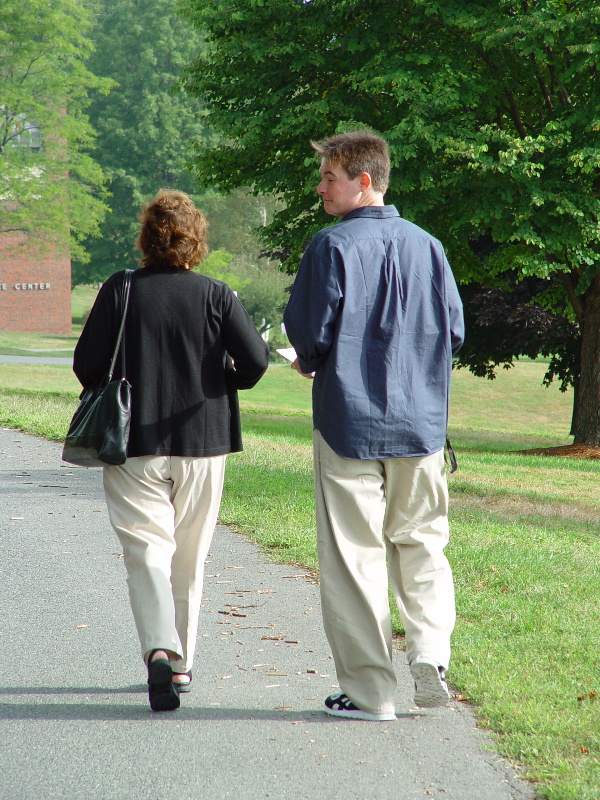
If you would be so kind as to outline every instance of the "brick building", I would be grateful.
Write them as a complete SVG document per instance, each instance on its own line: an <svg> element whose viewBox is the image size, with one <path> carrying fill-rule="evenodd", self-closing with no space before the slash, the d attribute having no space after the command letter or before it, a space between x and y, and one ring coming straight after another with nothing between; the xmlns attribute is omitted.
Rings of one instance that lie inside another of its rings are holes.
<svg viewBox="0 0 600 800"><path fill-rule="evenodd" d="M61 250L48 244L42 248L23 234L0 232L0 331L69 335L72 329L71 300L71 261L68 249ZM43 148L40 126L20 113L12 122L12 128L6 128L4 146L31 154L33 159ZM55 202L61 202L57 195ZM67 113L64 108L60 114Z"/></svg>
<svg viewBox="0 0 600 800"><path fill-rule="evenodd" d="M71 334L71 265L70 254L60 254L48 247L38 251L33 244L27 244L23 238L13 234L0 234L0 331L27 332L66 335Z"/></svg>

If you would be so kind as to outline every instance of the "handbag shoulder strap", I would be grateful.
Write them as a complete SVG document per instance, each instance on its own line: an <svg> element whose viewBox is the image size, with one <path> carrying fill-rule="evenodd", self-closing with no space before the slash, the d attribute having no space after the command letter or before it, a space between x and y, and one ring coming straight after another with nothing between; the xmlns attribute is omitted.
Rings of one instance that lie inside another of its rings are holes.
<svg viewBox="0 0 600 800"><path fill-rule="evenodd" d="M447 454L448 455L447 460L445 454L445 461L449 461L450 468L449 470L449 474L452 474L456 472L458 467L456 457L452 446L450 440L448 436L446 436L446 440Z"/></svg>
<svg viewBox="0 0 600 800"><path fill-rule="evenodd" d="M125 369L125 349L124 345L125 339L125 334L124 329L129 300L131 284L131 277L134 270L125 270L123 280L123 284L121 290L121 320L117 338L109 369L107 383L112 380L113 373L121 342L123 342L123 355L122 359L123 373L124 378L126 374Z"/></svg>

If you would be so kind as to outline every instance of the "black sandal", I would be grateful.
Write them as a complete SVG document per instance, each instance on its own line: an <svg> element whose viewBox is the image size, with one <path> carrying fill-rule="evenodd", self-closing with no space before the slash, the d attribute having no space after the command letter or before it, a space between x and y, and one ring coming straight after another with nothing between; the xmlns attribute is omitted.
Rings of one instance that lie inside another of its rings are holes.
<svg viewBox="0 0 600 800"><path fill-rule="evenodd" d="M182 682L172 681L178 689L180 693L186 693L191 691L192 676L192 672L190 669L189 671L180 673L173 673L173 678L180 675L184 676L188 676L190 680L186 682Z"/></svg>
<svg viewBox="0 0 600 800"><path fill-rule="evenodd" d="M164 658L160 658L152 661L153 656L163 648L156 648L149 653L148 660L148 673L149 699L150 705L153 711L157 711L176 710L180 705L180 701L178 688L173 683L172 678L173 674L172 669L168 660Z"/></svg>

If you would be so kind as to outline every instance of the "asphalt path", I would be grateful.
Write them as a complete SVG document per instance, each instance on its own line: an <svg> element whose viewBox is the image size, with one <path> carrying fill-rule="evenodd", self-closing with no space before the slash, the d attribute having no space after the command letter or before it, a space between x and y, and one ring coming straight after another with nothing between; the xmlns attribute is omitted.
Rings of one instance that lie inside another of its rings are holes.
<svg viewBox="0 0 600 800"><path fill-rule="evenodd" d="M54 365L72 365L73 361L73 357L40 356L20 356L0 355L0 363L15 364L31 364Z"/></svg>
<svg viewBox="0 0 600 800"><path fill-rule="evenodd" d="M264 800L522 800L536 796L532 789L497 755L466 704L454 700L440 710L419 710L412 707L412 686L403 653L396 653L398 721L379 723L339 720L322 713L322 699L337 687L333 664L321 624L318 588L312 576L295 567L272 564L258 548L238 533L219 526L209 554L192 692L183 696L180 710L153 714L148 707L144 670L129 606L121 550L107 520L99 470L73 467L60 462L61 445L11 430L0 428L0 494L2 645L0 663L0 800L219 800Z"/></svg>

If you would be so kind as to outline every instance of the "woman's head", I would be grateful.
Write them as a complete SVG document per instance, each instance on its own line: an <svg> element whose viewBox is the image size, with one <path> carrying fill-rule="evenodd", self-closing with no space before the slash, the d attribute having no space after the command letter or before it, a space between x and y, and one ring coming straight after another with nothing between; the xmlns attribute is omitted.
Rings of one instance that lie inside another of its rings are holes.
<svg viewBox="0 0 600 800"><path fill-rule="evenodd" d="M208 224L203 214L196 208L188 195L182 192L162 188L153 200L143 207L138 217L141 224L141 228L137 244L142 253L142 262L145 267L190 269L200 263L207 255L206 233Z"/></svg>

